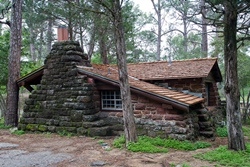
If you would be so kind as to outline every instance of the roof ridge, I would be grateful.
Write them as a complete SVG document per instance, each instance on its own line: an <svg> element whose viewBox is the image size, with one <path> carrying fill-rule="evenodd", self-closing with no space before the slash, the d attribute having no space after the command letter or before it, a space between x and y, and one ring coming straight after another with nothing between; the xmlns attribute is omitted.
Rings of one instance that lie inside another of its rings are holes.
<svg viewBox="0 0 250 167"><path fill-rule="evenodd" d="M216 60L219 58L213 57L207 57L205 58L196 58L188 59L174 60L170 61L173 63L174 62L181 62L194 61L209 60ZM161 63L168 63L168 61L166 60L161 60L163 61L158 61L144 62L130 63L128 63L128 65L139 64L146 64Z"/></svg>

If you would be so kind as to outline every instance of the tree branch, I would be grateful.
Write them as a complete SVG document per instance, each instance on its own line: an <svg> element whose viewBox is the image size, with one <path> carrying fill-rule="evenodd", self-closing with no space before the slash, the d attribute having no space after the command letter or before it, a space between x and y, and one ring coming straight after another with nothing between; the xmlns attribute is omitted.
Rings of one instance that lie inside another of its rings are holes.
<svg viewBox="0 0 250 167"><path fill-rule="evenodd" d="M6 14L7 14L12 7L13 5L14 7L14 2L11 6L11 2L8 2L8 3L5 8L1 10L1 14L0 18L1 20L4 19L5 15ZM5 24L9 26L10 28L11 26L11 22L7 20L5 21L0 21L1 24Z"/></svg>
<svg viewBox="0 0 250 167"><path fill-rule="evenodd" d="M152 3L155 11L158 16L159 11L157 10L156 5L154 1L155 0L151 0Z"/></svg>

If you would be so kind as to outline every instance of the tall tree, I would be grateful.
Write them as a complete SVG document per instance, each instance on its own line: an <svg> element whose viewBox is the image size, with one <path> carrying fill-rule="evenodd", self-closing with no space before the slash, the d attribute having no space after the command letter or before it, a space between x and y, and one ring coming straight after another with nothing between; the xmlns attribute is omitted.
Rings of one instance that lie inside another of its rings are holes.
<svg viewBox="0 0 250 167"><path fill-rule="evenodd" d="M7 95L7 110L5 114L4 115L5 120L4 121L5 125L17 126L18 122L18 97L19 89L17 85L16 81L19 77L20 73L20 68L21 46L21 41L22 19L22 0L14 0L12 1L11 12L10 33L10 49L9 53L8 70L8 74Z"/></svg>
<svg viewBox="0 0 250 167"><path fill-rule="evenodd" d="M120 0L109 0L105 1L99 0L95 0L95 1L103 6L104 6L111 16L112 21L114 30L114 34L116 50L117 64L118 68L119 80L120 89L122 101L123 116L124 124L124 130L126 142L126 145L128 145L128 142L134 142L137 140L135 123L133 110L132 106L131 99L130 87L128 81L128 76L126 60L126 49L125 38L123 21L122 14L122 9ZM108 7L111 6L112 8Z"/></svg>
<svg viewBox="0 0 250 167"><path fill-rule="evenodd" d="M224 52L225 74L225 84L224 88L226 99L227 104L226 108L227 116L228 143L228 148L235 150L243 150L246 148L242 128L240 106L240 97L238 81L237 62L237 50L244 42L244 40L249 40L250 38L249 34L250 28L250 2L247 0L240 0L242 1L234 0L208 0L209 5L214 9L213 11L217 12L216 19L211 22L218 25L223 26L224 44ZM219 19L222 17L217 17L222 15L223 20Z"/></svg>
<svg viewBox="0 0 250 167"><path fill-rule="evenodd" d="M206 16L207 10L206 12L205 0L201 0L201 10L202 16L201 14L202 24L202 38L201 47L202 53L202 57L208 57L208 40L207 33Z"/></svg>
<svg viewBox="0 0 250 167"><path fill-rule="evenodd" d="M245 144L244 139L241 122L240 103L240 97L238 84L237 63L237 41L236 37L237 31L237 9L237 0L231 0L231 2L228 0L223 3L225 15L224 13L224 50L225 72L225 90L227 105L227 116L228 138L228 148L238 150L245 150Z"/></svg>
<svg viewBox="0 0 250 167"><path fill-rule="evenodd" d="M165 10L166 6L166 2L163 0L157 0L157 4L154 0L151 0L154 10L157 16L157 18L154 18L153 16L154 21L156 21L157 25L157 32L154 33L157 35L157 53L156 60L158 60L158 62L161 58L161 50L162 36L163 36L167 33L163 32L163 25L165 21L165 16L163 16L163 10Z"/></svg>
<svg viewBox="0 0 250 167"><path fill-rule="evenodd" d="M134 116L131 100L130 87L128 81L128 77L126 59L126 51L125 38L123 24L122 14L120 0L114 0L112 4L113 10L113 15L114 31L116 46L117 63L119 76L121 94L123 111L124 125L124 129L126 140L126 144L128 144L128 142L134 142L137 140L136 137L136 130Z"/></svg>

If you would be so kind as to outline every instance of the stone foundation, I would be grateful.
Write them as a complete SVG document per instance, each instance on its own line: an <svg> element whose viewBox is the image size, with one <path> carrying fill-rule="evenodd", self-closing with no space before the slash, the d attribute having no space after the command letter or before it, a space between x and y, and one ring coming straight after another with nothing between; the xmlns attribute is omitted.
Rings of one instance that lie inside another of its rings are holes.
<svg viewBox="0 0 250 167"><path fill-rule="evenodd" d="M54 44L51 52L45 60L44 71L41 82L31 94L25 103L24 112L20 120L19 129L31 131L50 132L70 132L80 135L97 136L116 135L123 131L123 124L122 111L111 112L101 111L100 92L98 88L98 84L105 86L105 85L77 72L77 65L91 66L86 56L83 52L78 42L69 41L65 41ZM184 140L186 139L193 140L199 135L199 131L202 125L199 121L200 115L197 115L197 111L182 111L175 108L171 105L165 103L161 103L132 92L132 102L134 109L134 113L138 135L142 135L168 137Z"/></svg>

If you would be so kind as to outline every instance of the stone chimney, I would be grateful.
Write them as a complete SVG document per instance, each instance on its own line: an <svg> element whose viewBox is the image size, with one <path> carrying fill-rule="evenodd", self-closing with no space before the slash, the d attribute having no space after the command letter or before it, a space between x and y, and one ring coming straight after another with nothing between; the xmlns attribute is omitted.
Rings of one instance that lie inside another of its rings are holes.
<svg viewBox="0 0 250 167"><path fill-rule="evenodd" d="M59 26L57 29L58 42L59 41L68 40L68 28L67 30L66 26Z"/></svg>
<svg viewBox="0 0 250 167"><path fill-rule="evenodd" d="M87 75L82 75L78 73L77 65L90 66L87 55L83 53L83 51L78 42L70 41L61 41L54 44L50 53L45 60L44 70L41 82L25 102L24 112L19 124L19 129L31 131L52 132L61 132L66 131L72 133L76 133L80 135L86 135L95 136L106 135L107 127L106 131L99 125L103 125L103 121L99 119L97 110L94 103L93 96L96 90L93 82L89 83Z"/></svg>

